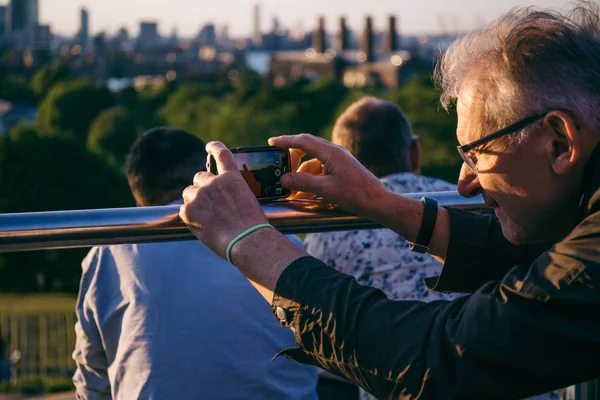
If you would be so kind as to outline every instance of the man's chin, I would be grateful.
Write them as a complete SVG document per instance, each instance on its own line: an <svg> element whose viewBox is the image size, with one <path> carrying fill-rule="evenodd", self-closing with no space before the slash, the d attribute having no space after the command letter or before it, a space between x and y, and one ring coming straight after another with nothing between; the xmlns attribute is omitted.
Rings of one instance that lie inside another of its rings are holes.
<svg viewBox="0 0 600 400"><path fill-rule="evenodd" d="M501 225L503 234L505 237L511 244L518 245L529 244L529 238L524 233L521 227L508 218L502 211L500 208L495 208L494 212L499 221Z"/></svg>

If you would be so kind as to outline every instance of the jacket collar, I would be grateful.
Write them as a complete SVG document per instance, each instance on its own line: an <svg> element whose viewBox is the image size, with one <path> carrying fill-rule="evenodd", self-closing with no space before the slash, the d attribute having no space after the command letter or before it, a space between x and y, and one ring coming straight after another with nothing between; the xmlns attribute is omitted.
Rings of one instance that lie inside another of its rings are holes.
<svg viewBox="0 0 600 400"><path fill-rule="evenodd" d="M585 169L582 181L581 188L582 193L579 205L579 214L581 219L585 218L588 215L600 209L600 144L598 144L592 153Z"/></svg>

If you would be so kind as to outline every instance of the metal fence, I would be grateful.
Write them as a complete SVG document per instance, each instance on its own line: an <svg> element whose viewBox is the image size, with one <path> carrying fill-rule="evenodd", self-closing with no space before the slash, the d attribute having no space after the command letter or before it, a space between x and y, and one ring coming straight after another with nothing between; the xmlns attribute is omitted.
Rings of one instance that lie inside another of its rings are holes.
<svg viewBox="0 0 600 400"><path fill-rule="evenodd" d="M10 366L10 381L14 384L23 379L70 377L75 369L75 363L71 356L75 345L75 337L74 324L76 320L75 311L69 313L61 312L26 313L0 313L0 335L2 348L0 354L4 354Z"/></svg>

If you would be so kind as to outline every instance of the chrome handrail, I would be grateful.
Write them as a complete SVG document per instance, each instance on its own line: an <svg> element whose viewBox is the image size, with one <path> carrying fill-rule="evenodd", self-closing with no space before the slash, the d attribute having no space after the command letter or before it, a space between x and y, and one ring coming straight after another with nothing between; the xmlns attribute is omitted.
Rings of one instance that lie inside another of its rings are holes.
<svg viewBox="0 0 600 400"><path fill-rule="evenodd" d="M9 252L119 244L194 239L187 228L178 217L179 205L170 206L41 212L0 214L0 252ZM264 204L262 207L269 221L283 233L305 233L355 229L366 229L382 227L373 222L348 213L328 203L317 200L303 201L282 201ZM468 199L460 196L457 192L434 192L428 193L407 194L408 197L419 199L423 196L435 198L441 206L447 206L478 211L484 210L485 206L480 196Z"/></svg>

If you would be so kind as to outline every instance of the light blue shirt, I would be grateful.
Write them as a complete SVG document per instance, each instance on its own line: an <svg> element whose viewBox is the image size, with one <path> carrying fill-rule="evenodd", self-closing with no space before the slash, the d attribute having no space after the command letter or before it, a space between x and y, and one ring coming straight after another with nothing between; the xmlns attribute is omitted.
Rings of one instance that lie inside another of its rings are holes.
<svg viewBox="0 0 600 400"><path fill-rule="evenodd" d="M77 306L76 347L73 356L78 367L73 379L80 399L116 398L120 399L316 399L317 372L315 368L281 358L271 359L282 349L295 346L292 332L279 326L268 304L236 268L217 256L197 240L192 241L125 245L93 248L83 262L83 272Z"/></svg>

